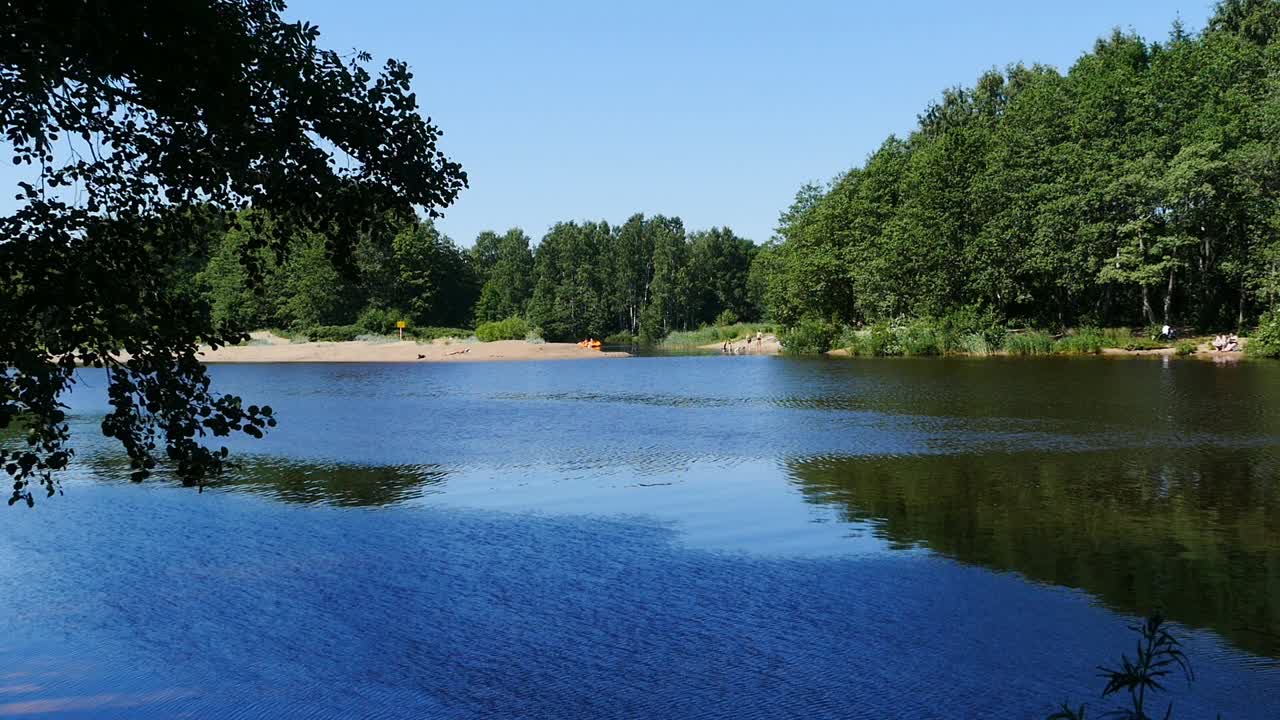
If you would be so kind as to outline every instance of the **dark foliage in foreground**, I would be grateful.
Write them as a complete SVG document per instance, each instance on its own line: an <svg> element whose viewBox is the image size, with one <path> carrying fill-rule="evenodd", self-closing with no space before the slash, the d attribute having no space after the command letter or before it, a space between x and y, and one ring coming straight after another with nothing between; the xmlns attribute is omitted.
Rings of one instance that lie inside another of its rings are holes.
<svg viewBox="0 0 1280 720"><path fill-rule="evenodd" d="M430 215L452 202L466 182L465 173L437 150L438 129L419 114L408 67L393 60L371 74L366 54L345 57L319 47L316 27L284 22L279 0L215 0L200 2L6 0L0 20L0 129L27 179L17 186L18 209L0 222L0 430L18 423L26 435L0 450L0 463L14 482L10 503L33 504L33 485L55 493L54 471L66 466L72 453L66 417L57 397L73 384L78 363L106 369L112 408L101 429L124 445L139 481L166 458L184 483L199 484L223 467L226 451L208 446L206 439L241 432L258 437L275 422L270 411L213 391L196 354L200 341L215 346L241 340L240 327L213 322L204 301L168 280L192 255L189 244L213 226L232 226L248 206L268 212L277 226L275 234L254 233L242 256L251 280L262 274L259 249L284 258L290 239L303 232L324 232L328 253L342 265L350 260L354 237L387 219L423 210Z"/></svg>

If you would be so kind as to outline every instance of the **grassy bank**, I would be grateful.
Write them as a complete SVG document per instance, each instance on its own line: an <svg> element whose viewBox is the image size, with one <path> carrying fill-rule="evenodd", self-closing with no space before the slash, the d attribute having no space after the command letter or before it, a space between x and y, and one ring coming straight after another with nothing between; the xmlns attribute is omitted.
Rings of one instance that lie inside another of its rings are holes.
<svg viewBox="0 0 1280 720"><path fill-rule="evenodd" d="M997 355L1033 356L1038 355L1093 355L1105 353L1166 353L1184 356L1195 354L1208 346L1210 336L1188 337L1174 341L1152 339L1152 329L1081 327L1058 333L1026 328L1010 328L961 322L920 320L892 324L882 323L860 328L841 327L823 321L805 320L782 330L781 338L787 354L812 355L834 351L843 355L877 357L959 355L974 356ZM1280 330L1275 331L1277 343L1258 342L1268 336L1260 329L1254 342L1249 345L1251 355L1266 357L1280 356Z"/></svg>
<svg viewBox="0 0 1280 720"><path fill-rule="evenodd" d="M746 338L757 333L773 333L776 326L766 323L737 323L732 325L714 326L705 326L696 330L671 332L656 346L666 349L689 349Z"/></svg>

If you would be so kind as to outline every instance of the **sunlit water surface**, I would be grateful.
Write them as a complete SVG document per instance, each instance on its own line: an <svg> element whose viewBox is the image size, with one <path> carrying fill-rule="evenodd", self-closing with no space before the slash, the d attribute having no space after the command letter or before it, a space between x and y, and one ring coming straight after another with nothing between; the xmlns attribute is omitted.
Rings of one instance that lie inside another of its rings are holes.
<svg viewBox="0 0 1280 720"><path fill-rule="evenodd" d="M0 717L543 718L1043 718L1064 698L1106 710L1096 669L1134 647L1124 628L1135 614L1161 607L1186 637L1197 680L1169 682L1176 717L1276 718L1280 703L1280 364L1108 359L825 361L746 357L680 357L591 362L487 364L215 366L218 387L275 407L282 424L267 440L233 445L243 465L220 487L200 494L159 480L130 485L119 451L96 436L104 379L90 372L70 401L83 448L61 496L7 512L1 537L0 592L9 611L0 622Z"/></svg>

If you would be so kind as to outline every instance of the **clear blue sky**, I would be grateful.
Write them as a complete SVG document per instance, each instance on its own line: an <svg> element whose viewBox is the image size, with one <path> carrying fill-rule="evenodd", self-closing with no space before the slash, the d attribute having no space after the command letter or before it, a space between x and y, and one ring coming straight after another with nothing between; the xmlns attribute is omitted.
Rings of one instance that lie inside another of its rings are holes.
<svg viewBox="0 0 1280 720"><path fill-rule="evenodd" d="M1190 28L1201 28L1212 9L1209 0L1147 0L850 2L797 0L718 2L652 0L642 3L545 0L541 2L421 2L414 0L293 0L288 14L318 24L327 47L358 48L409 62L424 110L446 131L442 146L469 172L471 186L438 225L465 246L482 230L521 226L536 240L557 220L598 219L620 222L634 212L679 214L691 230L724 224L759 243L769 238L778 215L804 181L825 179L860 162L890 134L911 130L918 112L945 87L971 83L987 68L1024 60L1066 68L1112 27L1132 28L1149 39L1163 39L1179 13Z"/></svg>

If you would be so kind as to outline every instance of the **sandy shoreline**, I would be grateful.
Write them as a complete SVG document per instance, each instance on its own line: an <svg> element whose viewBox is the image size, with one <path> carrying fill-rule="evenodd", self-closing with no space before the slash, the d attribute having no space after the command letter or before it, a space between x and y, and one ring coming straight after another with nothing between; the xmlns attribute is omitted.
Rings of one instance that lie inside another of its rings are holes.
<svg viewBox="0 0 1280 720"><path fill-rule="evenodd" d="M264 333L253 333L251 344L201 350L201 360L208 364L233 363L388 363L411 362L469 362L559 360L583 360L630 357L626 352L604 352L586 349L571 343L531 343L521 340L486 342L438 342L422 344L410 341L376 342L353 341L349 342L313 342L295 343Z"/></svg>
<svg viewBox="0 0 1280 720"><path fill-rule="evenodd" d="M220 348L215 351L206 347L201 349L201 361L210 364L241 363L377 363L426 362L488 362L554 360L583 360L630 357L630 353L615 351L603 352L584 348L572 343L532 343L521 340L487 342L440 340L422 344L412 341L369 342L365 341L296 343L266 332L254 332L250 344ZM777 336L767 335L758 343L753 339L703 345L697 348L710 354L717 352L739 355L779 355L783 351ZM1106 348L1099 354L1113 357L1174 356L1174 347L1138 350ZM1244 353L1218 353L1207 343L1203 343L1187 358L1226 361L1243 359ZM848 350L837 349L827 352L828 356L849 357ZM996 352L991 356L1002 356L1008 353Z"/></svg>

